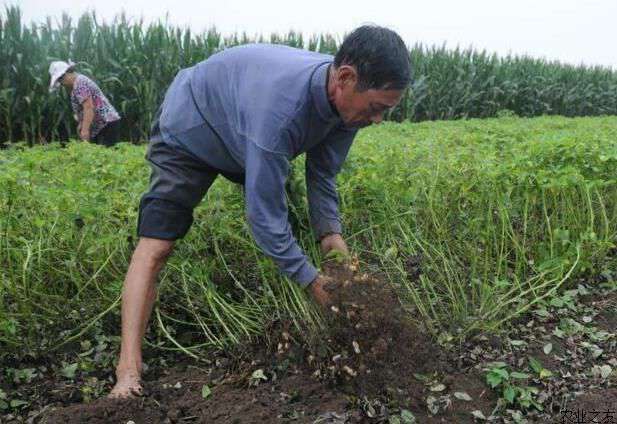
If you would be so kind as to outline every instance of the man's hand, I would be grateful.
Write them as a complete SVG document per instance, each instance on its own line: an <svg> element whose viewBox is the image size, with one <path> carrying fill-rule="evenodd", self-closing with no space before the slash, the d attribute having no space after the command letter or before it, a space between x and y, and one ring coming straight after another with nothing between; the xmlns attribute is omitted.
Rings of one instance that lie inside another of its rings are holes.
<svg viewBox="0 0 617 424"><path fill-rule="evenodd" d="M322 275L318 275L314 281L310 284L309 289L312 295L317 302L323 307L327 307L331 303L331 299L330 295L324 286L329 282L328 278Z"/></svg>
<svg viewBox="0 0 617 424"><path fill-rule="evenodd" d="M346 256L349 256L349 251L347 246L344 240L340 234L329 234L321 239L320 246L321 244L321 251L324 255L333 250L339 251Z"/></svg>
<svg viewBox="0 0 617 424"><path fill-rule="evenodd" d="M330 292L334 289L331 287L332 279L324 275L319 274L309 287L311 294L322 307L326 307L332 303ZM324 255L332 251L336 251L346 256L349 256L349 251L345 242L340 234L330 234L320 239L321 251ZM331 285L327 289L326 285Z"/></svg>

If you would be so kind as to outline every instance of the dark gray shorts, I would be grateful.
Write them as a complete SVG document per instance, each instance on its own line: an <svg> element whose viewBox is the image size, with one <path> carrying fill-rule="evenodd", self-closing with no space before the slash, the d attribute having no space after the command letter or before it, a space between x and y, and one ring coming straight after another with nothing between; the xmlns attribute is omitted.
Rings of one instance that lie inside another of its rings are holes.
<svg viewBox="0 0 617 424"><path fill-rule="evenodd" d="M159 133L155 124L146 155L152 169L149 191L141 198L137 230L138 236L167 240L174 240L184 237L193 222L193 210L201 201L216 178L219 174L236 183L244 184L244 174L229 174L212 167L185 151L165 143Z"/></svg>

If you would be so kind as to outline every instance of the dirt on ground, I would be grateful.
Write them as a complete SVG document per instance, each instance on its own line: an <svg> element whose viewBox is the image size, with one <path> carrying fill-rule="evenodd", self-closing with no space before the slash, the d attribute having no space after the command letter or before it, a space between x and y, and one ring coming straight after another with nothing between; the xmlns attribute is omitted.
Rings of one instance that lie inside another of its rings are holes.
<svg viewBox="0 0 617 424"><path fill-rule="evenodd" d="M566 404L560 413L560 416L553 421L555 424L560 423L587 423L591 424L596 423L610 423L617 422L617 388L614 389L598 390L588 393L582 394Z"/></svg>
<svg viewBox="0 0 617 424"><path fill-rule="evenodd" d="M146 397L119 401L107 399L55 409L46 413L40 422L51 423L83 422L94 423L122 422L149 423L169 423L192 422L215 423L289 422L312 423L385 422L391 419L409 423L411 415L421 422L474 422L470 410L482 408L488 416L495 398L482 382L481 376L459 374L448 362L446 356L427 334L408 320L409 314L403 310L398 298L388 285L376 278L356 272L356 266L330 264L326 272L331 278L333 305L324 313L330 332L304 345L298 345L283 323L275 327L270 350L251 353L252 357L265 359L241 364L232 372L216 375L211 369L194 366L182 371L176 369L154 381L145 381ZM472 404L447 394L456 390L466 391L476 402ZM426 405L427 398L431 401L432 415Z"/></svg>
<svg viewBox="0 0 617 424"><path fill-rule="evenodd" d="M598 327L606 331L613 332L617 329L617 293L613 293L602 299L594 299L589 302L601 312L598 315Z"/></svg>
<svg viewBox="0 0 617 424"><path fill-rule="evenodd" d="M357 265L329 264L325 268L331 279L333 304L324 314L330 330L316 339L301 344L285 322L275 323L269 333L270 343L251 346L252 351L240 361L219 357L210 363L185 362L148 371L144 380L145 397L117 401L95 395L89 402L56 389L47 399L47 404L25 417L5 415L0 422L67 423L304 423L385 423L398 424L421 423L528 422L562 422L586 422L565 420L569 411L617 407L616 392L609 381L591 380L589 391L577 381L571 382L564 376L570 364L565 358L577 358L583 369L595 360L572 352L573 336L566 339L547 334L540 340L530 323L538 324L546 332L564 319L553 316L544 317L542 323L524 322L516 341L485 338L470 340L462 352L446 351L410 319L414 314L402 306L393 288L382 279L357 271ZM513 368L529 355L539 357L544 367L554 370L554 378L528 382L546 388L540 395L548 409L523 417L515 409L499 408L499 391L489 388L486 382L486 362L498 360L507 361ZM609 297L587 301L597 312L594 320L598 327L609 326L614 333L614 312L604 303L616 301L612 293ZM615 355L614 336L603 344L597 342L604 358L611 362ZM567 399L574 386L582 390L575 399L559 404L559 400ZM99 381L107 393L111 387L111 379ZM551 355L541 353L552 339Z"/></svg>

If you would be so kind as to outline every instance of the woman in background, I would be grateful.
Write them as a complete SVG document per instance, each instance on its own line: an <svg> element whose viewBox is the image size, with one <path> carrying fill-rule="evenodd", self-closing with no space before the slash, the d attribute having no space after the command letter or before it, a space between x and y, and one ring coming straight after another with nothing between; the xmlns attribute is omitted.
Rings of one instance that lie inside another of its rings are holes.
<svg viewBox="0 0 617 424"><path fill-rule="evenodd" d="M109 147L117 143L119 139L120 116L95 82L83 75L74 71L75 64L71 62L55 61L50 64L49 70L50 76L50 93L62 84L70 94L71 105L78 124L78 131L80 139Z"/></svg>

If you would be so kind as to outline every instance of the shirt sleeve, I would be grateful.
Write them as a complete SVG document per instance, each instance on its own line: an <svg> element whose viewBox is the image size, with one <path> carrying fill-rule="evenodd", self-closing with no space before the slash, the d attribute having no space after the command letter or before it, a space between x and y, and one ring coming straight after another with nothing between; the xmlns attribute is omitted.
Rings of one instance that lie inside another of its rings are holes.
<svg viewBox="0 0 617 424"><path fill-rule="evenodd" d="M357 131L343 128L335 130L321 142L307 152L306 163L306 181L311 225L318 240L324 235L330 233L342 233L342 226L338 208L339 201L336 186L336 176L339 172L346 158Z"/></svg>
<svg viewBox="0 0 617 424"><path fill-rule="evenodd" d="M301 249L293 235L288 219L288 209L285 191L285 182L288 176L290 168L289 160L284 154L270 151L259 146L253 142L248 141L246 147L245 201L247 218L257 245L277 264L282 273L296 281L303 286L310 284L317 276L318 272Z"/></svg>

